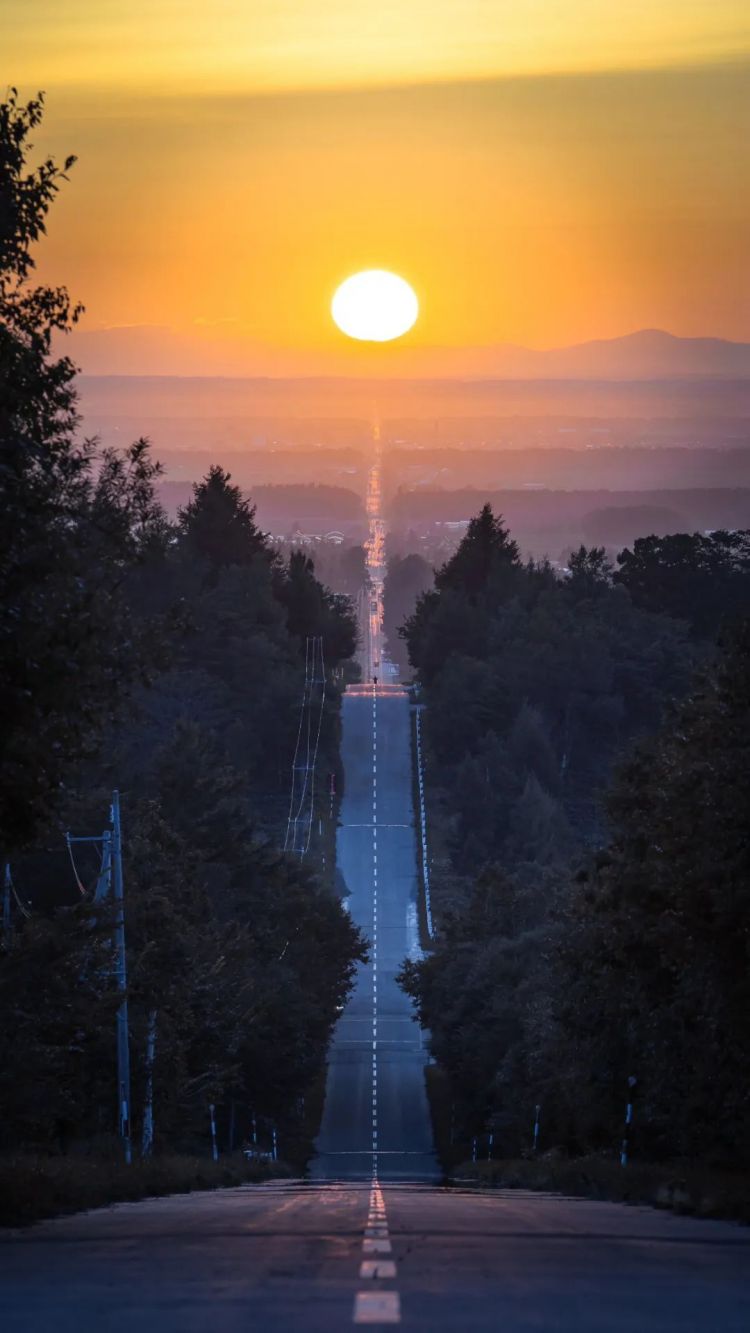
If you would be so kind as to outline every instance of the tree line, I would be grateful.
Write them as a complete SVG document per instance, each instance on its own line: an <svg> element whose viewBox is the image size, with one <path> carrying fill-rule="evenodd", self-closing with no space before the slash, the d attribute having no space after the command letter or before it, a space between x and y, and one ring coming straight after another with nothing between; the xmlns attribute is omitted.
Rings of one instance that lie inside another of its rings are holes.
<svg viewBox="0 0 750 1333"><path fill-rule="evenodd" d="M634 1105L633 1145L640 1154L750 1165L742 1124L748 1112L749 986L747 783L750 776L750 532L641 539L611 567L602 549L579 549L563 579L542 561L525 563L501 519L487 505L471 523L464 540L401 629L424 699L433 841L446 863L432 885L441 925L436 946L422 962L406 962L400 977L432 1035L432 1051L449 1076L458 1140L493 1131L501 1155L529 1151L535 1106L542 1106L542 1145L570 1152L613 1151L622 1134L626 1102Z"/></svg>
<svg viewBox="0 0 750 1333"><path fill-rule="evenodd" d="M0 960L0 1053L1 1145L55 1148L108 1142L117 1123L114 1014L120 998L113 973L111 910L91 899L100 868L96 844L65 845L65 831L96 836L107 823L110 792L122 792L134 1135L140 1134L148 1082L153 1082L157 1147L190 1148L206 1142L209 1102L219 1103L224 1136L236 1118L236 1142L246 1133L250 1115L300 1129L305 1095L322 1066L330 1033L364 947L322 864L331 828L306 864L281 853L309 636L321 639L329 681L317 760L322 773L338 768L339 691L352 667L357 627L351 601L322 585L304 552L280 559L255 523L255 510L221 467L213 465L173 524L158 503L159 468L145 439L117 451L81 437L73 363L52 346L81 314L65 290L33 285L33 247L45 231L48 212L75 159L29 166L30 137L43 116L42 98L22 106L13 92L0 109L0 641L0 858L8 867Z"/></svg>

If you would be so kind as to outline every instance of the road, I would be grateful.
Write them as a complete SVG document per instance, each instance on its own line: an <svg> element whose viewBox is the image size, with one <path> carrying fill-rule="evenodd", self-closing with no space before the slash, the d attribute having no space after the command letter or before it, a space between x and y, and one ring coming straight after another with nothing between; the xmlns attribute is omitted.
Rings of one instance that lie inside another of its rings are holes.
<svg viewBox="0 0 750 1333"><path fill-rule="evenodd" d="M350 896L346 900L353 919L371 942L370 962L359 968L354 992L337 1026L330 1054L324 1114L312 1174L312 1179L369 1179L375 1172L381 1180L438 1180L440 1174L433 1151L431 1126L424 1081L427 1052L409 1000L396 984L395 975L406 956L418 956L416 845L413 825L409 698L399 687L365 686L348 690L343 699L342 752L345 781L337 843L337 863Z"/></svg>
<svg viewBox="0 0 750 1333"><path fill-rule="evenodd" d="M750 1231L727 1224L680 1218L646 1209L509 1192L475 1194L429 1186L346 1184L313 1185L299 1182L119 1205L81 1216L50 1222L0 1240L0 1325L5 1333L242 1333L330 1333L364 1323L430 1333L540 1333L746 1333L750 1323Z"/></svg>

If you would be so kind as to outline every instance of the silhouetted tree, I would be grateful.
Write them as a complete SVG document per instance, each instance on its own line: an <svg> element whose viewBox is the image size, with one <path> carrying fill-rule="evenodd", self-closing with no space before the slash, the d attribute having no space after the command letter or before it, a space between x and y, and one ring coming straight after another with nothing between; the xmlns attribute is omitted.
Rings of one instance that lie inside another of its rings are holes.
<svg viewBox="0 0 750 1333"><path fill-rule="evenodd" d="M599 592L606 591L611 582L613 570L604 547L586 547L582 545L572 553L568 561L570 573L568 585L571 595L577 600L595 595Z"/></svg>
<svg viewBox="0 0 750 1333"><path fill-rule="evenodd" d="M412 553L402 557L397 555L389 558L383 593L383 617L388 657L404 671L408 670L408 655L399 629L413 613L419 596L431 588L434 578L432 567L418 554Z"/></svg>
<svg viewBox="0 0 750 1333"><path fill-rule="evenodd" d="M205 478L193 486L193 497L185 508L179 512L178 527L181 539L190 553L207 562L212 572L229 565L247 565L260 555L272 561L273 556L264 535L254 522L256 509L236 485L231 484L231 475L218 465L213 465Z"/></svg>
<svg viewBox="0 0 750 1333"><path fill-rule="evenodd" d="M294 551L277 579L277 596L287 612L287 625L290 633L300 641L303 651L305 639L309 636L322 636L325 657L329 664L352 656L356 648L357 638L356 616L351 601L345 596L333 593L316 580L314 561L302 551Z"/></svg>
<svg viewBox="0 0 750 1333"><path fill-rule="evenodd" d="M516 542L512 540L499 515L495 516L490 505L486 503L478 515L471 520L466 533L455 554L435 575L435 587L441 592L452 588L472 597L487 587L493 576L519 565L519 549Z"/></svg>
<svg viewBox="0 0 750 1333"><path fill-rule="evenodd" d="M58 802L73 765L96 747L102 731L133 682L148 673L145 626L134 623L126 595L127 576L156 540L163 540L164 524L152 488L158 470L140 440L121 455L109 449L98 456L95 442L77 443L77 404L72 361L51 356L52 334L68 331L79 315L63 288L32 287L27 281L35 266L30 247L44 233L47 214L73 157L60 169L50 158L34 170L28 170L29 136L42 120L42 97L21 107L14 92L0 107L0 504L3 514L0 549L0 848L7 853L27 843Z"/></svg>
<svg viewBox="0 0 750 1333"><path fill-rule="evenodd" d="M728 622L750 614L750 531L717 531L709 534L681 533L664 537L650 536L636 540L632 550L625 549L618 557L618 569L614 575L615 581L626 587L635 605L648 610L664 613L686 621L697 637L713 638L724 620Z"/></svg>
<svg viewBox="0 0 750 1333"><path fill-rule="evenodd" d="M745 1124L750 1080L750 977L747 924L750 907L750 852L747 838L750 777L750 626L746 621L727 639L718 662L652 741L642 744L621 770L609 800L614 833L608 851L577 882L558 947L562 961L555 999L557 1060L566 1077L558 1094L588 1104L601 1124L612 1125L625 1080L632 1073L639 1079L639 1140L646 1149L665 1155L685 1155L748 1164Z"/></svg>

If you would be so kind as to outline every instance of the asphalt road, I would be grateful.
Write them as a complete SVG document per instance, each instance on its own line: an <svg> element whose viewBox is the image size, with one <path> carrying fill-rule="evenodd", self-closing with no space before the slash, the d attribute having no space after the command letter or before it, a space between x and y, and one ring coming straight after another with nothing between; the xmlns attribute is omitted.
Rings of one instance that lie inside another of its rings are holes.
<svg viewBox="0 0 750 1333"><path fill-rule="evenodd" d="M355 989L337 1027L330 1053L324 1114L311 1179L370 1179L375 1170L381 1180L439 1180L440 1174L433 1151L432 1132L424 1082L425 1042L409 1001L394 980L405 956L418 956L416 848L412 806L412 778L408 695L397 687L362 687L348 691L343 700L342 751L345 781L337 843L338 866L349 892L347 903L352 916L371 943L371 961L359 968Z"/></svg>
<svg viewBox="0 0 750 1333"><path fill-rule="evenodd" d="M0 1327L4 1333L90 1333L329 1333L363 1323L436 1333L540 1333L746 1333L750 1325L750 1230L728 1224L681 1218L646 1209L509 1192L478 1194L427 1186L284 1183L122 1205L48 1223L0 1239Z"/></svg>

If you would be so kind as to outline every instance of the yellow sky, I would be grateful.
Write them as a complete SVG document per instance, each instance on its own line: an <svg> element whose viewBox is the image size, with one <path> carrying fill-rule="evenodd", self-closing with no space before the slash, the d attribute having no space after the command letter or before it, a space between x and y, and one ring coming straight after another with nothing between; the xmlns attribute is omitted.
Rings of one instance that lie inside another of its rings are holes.
<svg viewBox="0 0 750 1333"><path fill-rule="evenodd" d="M52 86L98 86L224 92L323 88L648 66L732 56L748 51L750 16L744 0L525 0L313 0L115 0L3 0L3 26L21 82L40 78Z"/></svg>
<svg viewBox="0 0 750 1333"><path fill-rule="evenodd" d="M347 343L331 324L327 303L338 281L360 267L387 267L403 274L419 293L422 315L406 347L484 347L507 341L545 347L657 325L678 333L750 337L746 243L748 223L748 25L744 3L575 0L403 0L377 5L359 0L215 0L211 6L178 0L1 0L7 77L26 94L46 87L49 111L37 146L80 159L54 212L40 267L42 277L65 282L87 305L87 329L115 328L118 332L78 340L90 368L243 371L397 368L399 348L372 354Z"/></svg>

